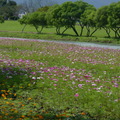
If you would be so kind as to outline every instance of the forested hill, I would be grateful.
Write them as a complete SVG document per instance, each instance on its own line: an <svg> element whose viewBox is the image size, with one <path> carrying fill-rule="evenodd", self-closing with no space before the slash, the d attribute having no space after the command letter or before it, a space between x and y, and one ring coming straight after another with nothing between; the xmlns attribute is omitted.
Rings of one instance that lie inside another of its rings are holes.
<svg viewBox="0 0 120 120"><path fill-rule="evenodd" d="M84 1L90 3L88 4L93 4L94 6L98 8L105 5L108 5L113 2L117 2L120 1L120 0L82 0ZM75 0L52 0L50 1L56 2L61 4L62 3L66 1L77 1ZM25 1L23 0L13 0L16 1L18 3L23 3ZM50 0L48 0L48 1L49 1Z"/></svg>

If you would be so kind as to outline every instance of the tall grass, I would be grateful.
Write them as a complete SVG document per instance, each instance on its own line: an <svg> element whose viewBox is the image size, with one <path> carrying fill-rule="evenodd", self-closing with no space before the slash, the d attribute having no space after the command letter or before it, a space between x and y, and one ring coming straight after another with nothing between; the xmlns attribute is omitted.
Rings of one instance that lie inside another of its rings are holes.
<svg viewBox="0 0 120 120"><path fill-rule="evenodd" d="M12 40L0 40L0 96L1 94L0 103L0 119L4 120L5 119L18 120L23 119L27 120L28 119L46 119L55 120L59 119L66 120L70 119L73 120L116 120L120 119L120 108L119 110L120 102L119 94L120 86L119 88L120 76L120 50L109 49L93 47L84 47L59 43L49 42L28 41L20 40L22 41Z"/></svg>

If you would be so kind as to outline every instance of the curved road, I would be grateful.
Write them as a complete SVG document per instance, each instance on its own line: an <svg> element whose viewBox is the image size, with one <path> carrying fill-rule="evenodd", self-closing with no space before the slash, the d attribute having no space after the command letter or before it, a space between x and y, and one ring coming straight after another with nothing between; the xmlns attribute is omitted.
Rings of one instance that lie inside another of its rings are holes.
<svg viewBox="0 0 120 120"><path fill-rule="evenodd" d="M116 45L104 44L100 43L102 44L98 43L94 43L86 42L82 42L68 41L62 41L48 40L34 39L18 38L6 37L0 37L0 39L4 39L15 40L30 40L37 41L50 42L62 43L69 44L73 44L83 46L96 47L108 48L113 49L120 49L120 45Z"/></svg>

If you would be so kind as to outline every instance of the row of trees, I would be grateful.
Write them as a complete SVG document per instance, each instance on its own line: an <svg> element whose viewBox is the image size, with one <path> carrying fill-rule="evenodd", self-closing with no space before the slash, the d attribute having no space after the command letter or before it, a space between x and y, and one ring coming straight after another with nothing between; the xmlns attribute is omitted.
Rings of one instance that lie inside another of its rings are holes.
<svg viewBox="0 0 120 120"><path fill-rule="evenodd" d="M110 35L111 30L112 31L115 33L115 37L118 38L120 38L120 2L109 4L111 5L100 7L102 8L96 9L94 6L82 1L78 1L74 2L66 2L60 5L57 5L57 4L50 7L43 7L38 9L37 11L32 13L33 14L28 14L18 21L22 24L28 25L26 24L32 25L35 27L38 33L41 33L44 27L50 25L55 26L57 35L58 34L64 34L64 33L66 30L70 28L74 31L77 36L82 36L83 34L84 29L86 28L87 31L86 36L91 36L99 29L103 28L106 32L108 37L112 37ZM76 29L76 25L78 25L80 26L80 30L79 31ZM61 27L65 27L65 30L63 31L61 31ZM41 29L38 28L41 27Z"/></svg>
<svg viewBox="0 0 120 120"><path fill-rule="evenodd" d="M104 29L106 32L108 37L111 37L111 31L113 31L115 35L116 38L120 38L120 2L109 4L111 5L100 7L102 8L96 9L94 6L80 0L81 1L71 2L66 2L60 5L56 4L51 6L47 6L39 8L37 11L30 13L26 15L21 19L18 21L22 24L24 24L24 27L22 31L23 31L26 25L30 25L34 26L38 33L41 33L44 27L49 26L55 26L57 35L58 34L64 34L67 29L71 28L77 36L82 36L85 29L87 30L86 35L87 36L91 36L99 29ZM76 25L80 27L80 30L76 29ZM62 27L66 28L62 31L61 32L61 27Z"/></svg>

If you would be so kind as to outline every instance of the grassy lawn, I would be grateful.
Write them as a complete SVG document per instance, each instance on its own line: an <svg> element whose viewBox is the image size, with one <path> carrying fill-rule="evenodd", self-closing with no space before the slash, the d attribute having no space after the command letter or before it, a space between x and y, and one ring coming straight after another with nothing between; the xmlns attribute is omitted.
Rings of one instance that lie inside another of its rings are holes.
<svg viewBox="0 0 120 120"><path fill-rule="evenodd" d="M73 31L72 29L68 29L65 33L64 35L56 35L56 32L54 27L47 27L43 29L43 33L41 34L37 34L35 28L32 26L28 26L30 25L26 26L26 27L23 33L21 32L23 27L25 26L23 25L19 25L21 24L17 21L5 21L5 23L1 24L0 25L0 36L5 37L3 36L7 37L11 37L28 38L41 39L52 40L50 39L55 40L60 40L77 41L88 42L92 42L109 43L120 44L120 40L118 39L113 38L114 36L114 34L115 33L111 32L111 36L112 38L107 38L106 37L107 35L103 29L99 30L95 33L93 37L85 37L86 33L86 31L85 29L82 37L77 37ZM76 27L79 33L80 30L80 27L78 26L76 26ZM63 29L65 28L61 28L61 31L65 30Z"/></svg>
<svg viewBox="0 0 120 120"><path fill-rule="evenodd" d="M120 98L119 93L120 89L119 85L120 81L120 50L109 49L92 47L84 47L78 46L59 43L49 42L28 41L6 40L2 39L4 40L0 40L0 104L0 120L38 120L42 119L47 120L120 120ZM21 27L20 27L16 21L16 25L19 31ZM13 26L12 31L17 31ZM7 30L7 28L0 28L0 29ZM5 24L1 24L3 25L7 24L7 21Z"/></svg>

